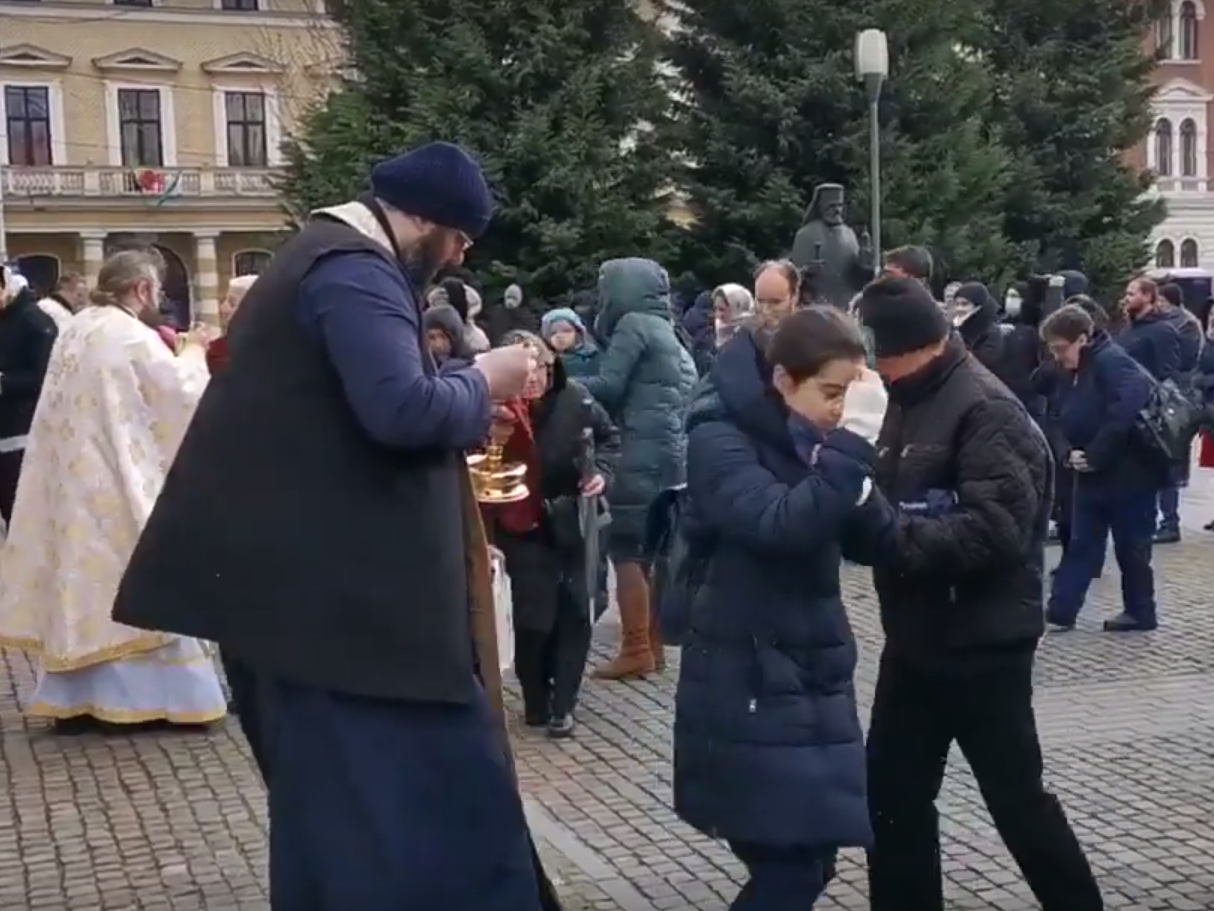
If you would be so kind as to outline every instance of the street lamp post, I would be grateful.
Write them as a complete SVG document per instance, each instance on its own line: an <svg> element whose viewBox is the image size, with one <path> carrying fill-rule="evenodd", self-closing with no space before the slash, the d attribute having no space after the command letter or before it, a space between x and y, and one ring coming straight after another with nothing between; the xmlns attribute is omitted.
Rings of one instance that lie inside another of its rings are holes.
<svg viewBox="0 0 1214 911"><path fill-rule="evenodd" d="M854 52L856 76L865 86L869 105L870 173L870 230L873 248L874 268L880 269L882 250L882 237L880 149L880 128L879 105L883 84L888 75L889 67L888 47L886 34L880 29L868 29L857 33Z"/></svg>

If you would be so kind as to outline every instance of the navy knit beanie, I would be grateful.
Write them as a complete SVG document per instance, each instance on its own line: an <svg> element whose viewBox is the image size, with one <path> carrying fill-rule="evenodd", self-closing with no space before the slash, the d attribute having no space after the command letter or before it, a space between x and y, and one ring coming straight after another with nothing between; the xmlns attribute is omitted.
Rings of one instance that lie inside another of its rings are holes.
<svg viewBox="0 0 1214 911"><path fill-rule="evenodd" d="M461 232L474 239L482 235L490 222L493 210L492 196L479 164L461 147L447 142L432 142L380 163L371 171L371 188L375 197L403 212Z"/></svg>
<svg viewBox="0 0 1214 911"><path fill-rule="evenodd" d="M922 283L915 279L890 277L876 280L864 288L857 303L856 316L871 335L874 355L879 358L900 356L929 347L947 338L952 330L942 309Z"/></svg>

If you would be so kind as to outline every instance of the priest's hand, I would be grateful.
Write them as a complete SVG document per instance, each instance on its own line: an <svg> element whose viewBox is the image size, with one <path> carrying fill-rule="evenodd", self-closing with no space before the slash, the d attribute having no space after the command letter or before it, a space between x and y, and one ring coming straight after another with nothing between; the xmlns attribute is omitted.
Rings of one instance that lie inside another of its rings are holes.
<svg viewBox="0 0 1214 911"><path fill-rule="evenodd" d="M485 377L491 398L498 401L514 397L521 394L531 374L536 369L536 355L529 346L520 344L495 349L478 355L475 360L474 365Z"/></svg>
<svg viewBox="0 0 1214 911"><path fill-rule="evenodd" d="M219 329L203 323L195 323L188 332L183 334L183 345L205 348L219 336Z"/></svg>

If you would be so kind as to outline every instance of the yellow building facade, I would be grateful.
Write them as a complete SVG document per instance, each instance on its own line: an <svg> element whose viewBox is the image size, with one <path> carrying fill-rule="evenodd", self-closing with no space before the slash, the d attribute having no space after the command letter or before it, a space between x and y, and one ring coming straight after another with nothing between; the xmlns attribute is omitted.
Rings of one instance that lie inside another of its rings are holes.
<svg viewBox="0 0 1214 911"><path fill-rule="evenodd" d="M321 97L337 72L341 55L338 33L324 15L323 0L0 0L0 189L3 193L0 254L17 264L38 290L46 291L63 272L94 275L109 251L132 245L155 245L167 264L166 294L179 321L216 319L219 295L231 276L260 270L287 222L273 182L283 140L300 114Z"/></svg>

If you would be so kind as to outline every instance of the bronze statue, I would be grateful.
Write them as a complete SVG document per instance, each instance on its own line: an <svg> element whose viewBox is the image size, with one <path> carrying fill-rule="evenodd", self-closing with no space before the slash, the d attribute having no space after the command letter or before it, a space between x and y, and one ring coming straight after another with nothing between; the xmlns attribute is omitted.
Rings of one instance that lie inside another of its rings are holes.
<svg viewBox="0 0 1214 911"><path fill-rule="evenodd" d="M867 230L858 239L855 231L845 223L845 189L841 184L825 183L815 187L811 201L806 211L804 224L796 234L790 258L802 271L810 299L831 304L845 310L854 297L875 275L874 251Z"/></svg>

